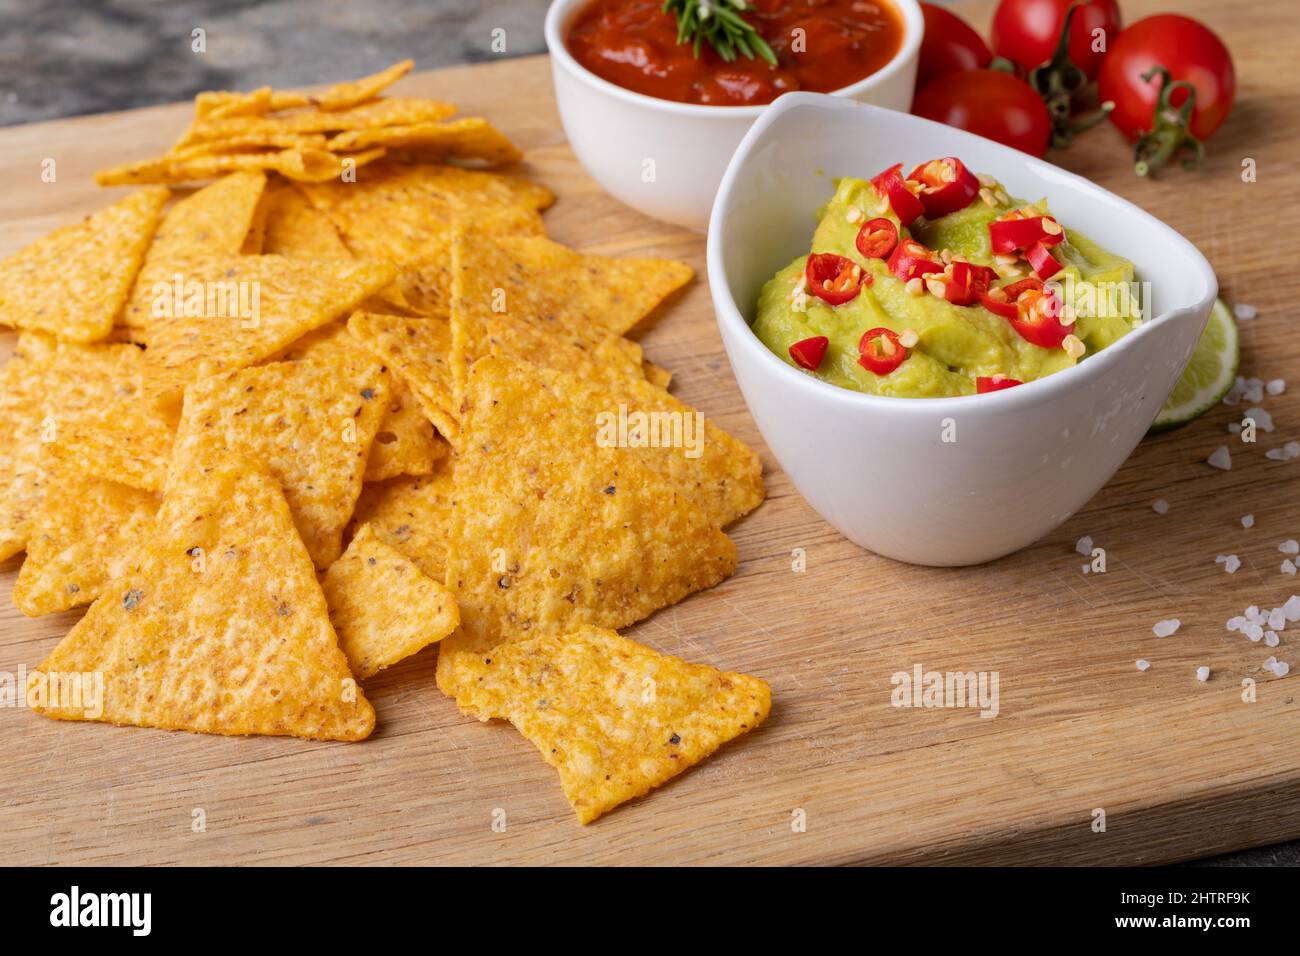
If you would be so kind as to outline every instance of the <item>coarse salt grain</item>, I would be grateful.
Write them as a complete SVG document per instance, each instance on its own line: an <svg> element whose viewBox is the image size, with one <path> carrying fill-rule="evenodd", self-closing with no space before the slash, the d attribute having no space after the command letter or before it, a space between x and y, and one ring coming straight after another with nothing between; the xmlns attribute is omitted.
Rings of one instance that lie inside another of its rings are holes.
<svg viewBox="0 0 1300 956"><path fill-rule="evenodd" d="M1254 421L1257 428L1262 430L1267 433L1271 433L1275 430L1275 426L1271 414L1262 408L1252 407L1246 410L1244 418L1248 418Z"/></svg>
<svg viewBox="0 0 1300 956"><path fill-rule="evenodd" d="M1091 536L1084 535L1076 543L1076 551L1081 554L1087 556L1091 556L1094 544Z"/></svg>
<svg viewBox="0 0 1300 956"><path fill-rule="evenodd" d="M1265 387L1266 392L1271 396L1278 396L1284 393L1286 389L1286 384L1285 380L1279 378L1268 381Z"/></svg>
<svg viewBox="0 0 1300 956"><path fill-rule="evenodd" d="M1287 621L1293 623L1300 620L1300 596L1292 595L1288 599L1282 606L1283 613Z"/></svg>
<svg viewBox="0 0 1300 956"><path fill-rule="evenodd" d="M1153 502L1152 507L1155 512L1162 515L1167 513L1169 509L1169 503L1164 499L1158 499Z"/></svg>
<svg viewBox="0 0 1300 956"><path fill-rule="evenodd" d="M1294 576L1297 572L1297 565L1289 559L1285 559L1280 566L1281 573Z"/></svg>
<svg viewBox="0 0 1300 956"><path fill-rule="evenodd" d="M1277 647L1281 641L1279 637L1272 629L1264 632L1263 639L1267 647Z"/></svg>
<svg viewBox="0 0 1300 956"><path fill-rule="evenodd" d="M1280 606L1272 609L1267 616L1266 622L1269 627L1275 630L1284 630L1287 622L1284 611Z"/></svg>
<svg viewBox="0 0 1300 956"><path fill-rule="evenodd" d="M1265 457L1271 460L1280 461L1288 461L1300 457L1300 441L1289 441L1285 445L1270 449L1265 453Z"/></svg>
<svg viewBox="0 0 1300 956"><path fill-rule="evenodd" d="M1279 678L1284 677L1289 671L1289 662L1272 660L1272 663L1267 665L1274 675Z"/></svg>
<svg viewBox="0 0 1300 956"><path fill-rule="evenodd" d="M1248 622L1244 627L1242 632L1247 638L1253 642L1258 642L1263 636L1263 629L1259 624L1252 622Z"/></svg>
<svg viewBox="0 0 1300 956"><path fill-rule="evenodd" d="M1238 320L1247 321L1254 320L1258 315L1258 309L1252 305L1242 303L1238 303L1233 308L1233 313Z"/></svg>
<svg viewBox="0 0 1300 956"><path fill-rule="evenodd" d="M1234 554L1228 555L1218 555L1215 559L1215 564L1223 564L1225 572L1229 574L1235 573L1241 567L1241 562L1238 556Z"/></svg>
<svg viewBox="0 0 1300 956"><path fill-rule="evenodd" d="M1255 521L1253 514L1248 514L1241 517L1241 524L1243 528L1248 529L1253 528Z"/></svg>
<svg viewBox="0 0 1300 956"><path fill-rule="evenodd" d="M1197 667L1196 674L1197 681L1204 682L1208 681L1210 674L1210 668L1206 666Z"/></svg>
<svg viewBox="0 0 1300 956"><path fill-rule="evenodd" d="M1153 632L1157 638L1162 638L1167 637L1176 633L1180 626L1180 619L1159 620L1153 627Z"/></svg>
<svg viewBox="0 0 1300 956"><path fill-rule="evenodd" d="M1300 554L1300 543L1293 539L1288 539L1277 546L1280 553L1291 555L1295 555Z"/></svg>
<svg viewBox="0 0 1300 956"><path fill-rule="evenodd" d="M1144 672L1149 669L1151 665L1150 662L1144 659L1138 659L1135 663L1137 670Z"/></svg>
<svg viewBox="0 0 1300 956"><path fill-rule="evenodd" d="M1243 630L1247 624L1247 619L1241 616L1235 616L1226 621L1226 627L1229 632L1239 632Z"/></svg>
<svg viewBox="0 0 1300 956"><path fill-rule="evenodd" d="M1207 463L1213 467L1222 470L1230 470L1232 466L1231 456L1227 446L1219 446L1207 459Z"/></svg>

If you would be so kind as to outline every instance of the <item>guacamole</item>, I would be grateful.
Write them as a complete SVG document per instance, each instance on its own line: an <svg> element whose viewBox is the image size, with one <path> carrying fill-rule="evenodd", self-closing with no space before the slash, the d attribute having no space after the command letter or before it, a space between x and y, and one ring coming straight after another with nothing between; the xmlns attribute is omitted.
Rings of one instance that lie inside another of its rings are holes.
<svg viewBox="0 0 1300 956"><path fill-rule="evenodd" d="M1135 278L1132 264L1055 221L1044 199L1030 204L1010 197L996 180L971 173L954 157L923 164L904 178L898 165L871 180L839 179L834 197L820 212L809 255L795 259L762 287L752 328L768 348L789 363L825 381L872 394L902 397L944 397L993 391L1037 379L1073 365L1131 331L1140 314L1135 300L1127 294Z"/></svg>

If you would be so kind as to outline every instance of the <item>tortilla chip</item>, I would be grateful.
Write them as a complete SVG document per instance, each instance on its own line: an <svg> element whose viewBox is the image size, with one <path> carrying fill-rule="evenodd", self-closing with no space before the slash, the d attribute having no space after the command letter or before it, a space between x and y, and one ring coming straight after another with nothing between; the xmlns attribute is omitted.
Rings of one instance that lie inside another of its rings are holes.
<svg viewBox="0 0 1300 956"><path fill-rule="evenodd" d="M434 318L411 318L375 313L357 312L348 320L348 330L365 348L388 363L412 390L424 413L442 435L455 444L459 430L455 405L451 394L448 361L450 346L450 334L447 322Z"/></svg>
<svg viewBox="0 0 1300 956"><path fill-rule="evenodd" d="M90 475L141 490L159 492L163 490L170 461L178 416L174 404L157 395L144 393L124 395L83 413L59 431L58 440L47 447L53 457Z"/></svg>
<svg viewBox="0 0 1300 956"><path fill-rule="evenodd" d="M172 160L188 160L196 157L239 152L256 152L272 148L284 150L328 150L328 140L324 133L284 133L266 134L243 133L223 138L203 141L173 147L162 158Z"/></svg>
<svg viewBox="0 0 1300 956"><path fill-rule="evenodd" d="M6 439L0 443L0 561L22 550L31 532L32 523L44 495L45 473L41 447L60 442L68 430L96 411L144 394L144 354L131 344L99 344L85 345L62 343L39 333L21 334L14 356L0 371L0 430Z"/></svg>
<svg viewBox="0 0 1300 956"><path fill-rule="evenodd" d="M223 118L261 115L270 112L310 105L311 99L307 94L294 91L276 91L267 85L246 93L227 91L207 91L199 93L195 98L195 118Z"/></svg>
<svg viewBox="0 0 1300 956"><path fill-rule="evenodd" d="M174 393L199 378L252 365L283 350L306 333L349 311L391 282L394 272L388 263L311 264L278 256L238 256L206 261L190 268L181 277L182 297L164 286L155 291L169 318L158 319L149 331L149 347L145 355L156 387L161 394ZM193 310L208 314L188 315L190 303L182 300L192 288L201 291L204 301Z"/></svg>
<svg viewBox="0 0 1300 956"><path fill-rule="evenodd" d="M208 115L194 122L184 141L187 146L197 142L225 139L235 136L268 137L287 134L321 133L418 124L445 120L457 111L454 105L434 100L390 97L362 103L343 109L306 108L278 116L227 117Z"/></svg>
<svg viewBox="0 0 1300 956"><path fill-rule="evenodd" d="M390 261L398 266L401 290L410 307L426 315L448 317L450 296L450 249L452 225L462 215L484 229L498 229L514 235L543 234L539 212L555 199L551 191L525 180L487 172L448 166L380 163L361 171L356 183L302 184L302 189L316 208L329 215L350 249L358 255Z"/></svg>
<svg viewBox="0 0 1300 956"><path fill-rule="evenodd" d="M406 150L427 160L464 159L482 160L492 165L515 163L523 158L522 152L488 121L477 116L449 121L348 131L336 135L328 141L328 148L334 150L351 150L378 147Z"/></svg>
<svg viewBox="0 0 1300 956"><path fill-rule="evenodd" d="M666 656L608 630L587 627L567 636L543 635L508 645L473 663L473 676L456 700L465 713L484 719L508 719L560 774L562 790L583 825L621 804L643 795L707 757L724 744L760 724L770 711L770 689L764 680Z"/></svg>
<svg viewBox="0 0 1300 956"><path fill-rule="evenodd" d="M399 552L382 542L366 524L362 526L341 558L331 564L322 581L333 626L355 677L364 679L446 637L459 625L459 615L454 599L442 584L424 575L417 566Z"/></svg>
<svg viewBox="0 0 1300 956"><path fill-rule="evenodd" d="M543 237L512 237L508 240L468 224L461 224L454 236L451 316L452 356L450 361L453 407L462 393L467 369L475 359L489 355L514 358L609 381L624 377L644 378L639 348L620 337L693 274L685 264L653 259L614 259L579 254ZM629 352L618 367L592 360L591 352L604 343L603 357L619 361L618 348Z"/></svg>
<svg viewBox="0 0 1300 956"><path fill-rule="evenodd" d="M266 183L265 173L254 171L231 174L197 191L176 203L164 217L149 248L121 320L138 342L155 321L151 316L155 285L173 280L174 275L211 256L234 255L240 252L252 227Z"/></svg>
<svg viewBox="0 0 1300 956"><path fill-rule="evenodd" d="M444 580L446 570L447 536L451 513L454 465L449 458L432 475L401 478L365 485L357 502L353 518L355 524L369 526L376 537L414 562L426 576L439 581Z"/></svg>
<svg viewBox="0 0 1300 956"><path fill-rule="evenodd" d="M643 374L647 381L659 388L667 390L672 382L672 372L647 360L642 363Z"/></svg>
<svg viewBox="0 0 1300 956"><path fill-rule="evenodd" d="M381 148L345 156L323 150L306 148L292 148L273 151L209 153L198 151L129 163L97 172L95 178L101 187L158 183L173 184L214 179L231 172L259 170L277 172L289 179L305 182L323 182L340 179L346 169L361 167L382 157L385 151Z"/></svg>
<svg viewBox="0 0 1300 956"><path fill-rule="evenodd" d="M188 473L235 453L259 464L280 483L302 540L317 567L327 568L342 552L342 535L360 491L369 451L386 403L390 379L381 364L359 353L353 357L274 363L197 381L186 390L183 414L177 434L167 489L190 480Z"/></svg>
<svg viewBox="0 0 1300 956"><path fill-rule="evenodd" d="M312 97L312 101L322 110L341 110L350 109L376 97L410 72L414 65L412 60L407 59L394 64L379 72L356 80L337 84Z"/></svg>
<svg viewBox="0 0 1300 956"><path fill-rule="evenodd" d="M615 383L601 383L549 369L520 363L509 371L508 376L537 390L547 390L556 409L556 422L563 421L572 441L625 449L642 464L669 479L721 528L756 508L764 500L761 461L751 448L705 419L704 415L642 378L625 378Z"/></svg>
<svg viewBox="0 0 1300 956"><path fill-rule="evenodd" d="M329 621L324 597L282 494L272 478L238 459L224 461L209 471L195 470L170 490L157 517L155 530L135 551L132 569L116 580L40 666L44 681L80 674L102 675L103 693L93 708L51 695L34 708L49 717L232 735L253 734L290 735L318 739L359 740L371 734L375 712L354 681Z"/></svg>
<svg viewBox="0 0 1300 956"><path fill-rule="evenodd" d="M141 190L73 225L60 227L0 263L0 325L48 332L64 340L83 343L103 340L109 336L139 271L156 228L160 212L169 194L165 188Z"/></svg>
<svg viewBox="0 0 1300 956"><path fill-rule="evenodd" d="M449 531L446 581L461 608L462 628L442 644L438 668L438 686L453 697L460 683L459 660L479 654L501 642L540 633L561 633L585 625L621 628L731 575L736 563L736 547L674 483L640 463L632 450L600 446L574 430L565 402L508 363L484 358L471 371L454 475L454 496Z"/></svg>
<svg viewBox="0 0 1300 956"><path fill-rule="evenodd" d="M100 595L107 583L129 571L132 548L150 532L158 502L153 494L101 479L70 467L57 465L50 469L45 498L36 514L32 533L27 543L27 554L13 589L13 601L26 616L38 616L91 603Z"/></svg>
<svg viewBox="0 0 1300 956"><path fill-rule="evenodd" d="M353 257L327 215L317 210L295 186L289 185L272 193L267 205L265 225L266 229L262 252L315 261L338 262L352 261Z"/></svg>
<svg viewBox="0 0 1300 956"><path fill-rule="evenodd" d="M366 464L365 481L376 482L403 475L429 475L450 452L449 444L437 434L432 423L423 412L415 396L399 375L392 375L386 407ZM292 345L281 357L288 362L325 355L366 356L371 354L347 331L346 322L336 321L313 331Z"/></svg>

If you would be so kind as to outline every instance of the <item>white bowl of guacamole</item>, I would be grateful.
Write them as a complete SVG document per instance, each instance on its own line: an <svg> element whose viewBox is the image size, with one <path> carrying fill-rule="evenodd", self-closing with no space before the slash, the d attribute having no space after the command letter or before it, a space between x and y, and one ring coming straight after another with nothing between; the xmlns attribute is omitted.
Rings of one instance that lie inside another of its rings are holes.
<svg viewBox="0 0 1300 956"><path fill-rule="evenodd" d="M708 270L717 319L734 373L764 438L805 499L847 538L878 554L922 565L964 565L992 560L1030 544L1070 517L1111 477L1148 429L1191 355L1218 291L1213 270L1191 243L1144 211L1078 176L1000 144L907 114L801 93L784 96L769 107L734 155L715 202L709 227ZM953 158L978 175L985 196L947 213L936 191L934 216L896 215L889 195L869 179L901 162L900 177L936 158ZM984 271L980 292L1006 287L1023 302L1034 297L1012 285L1040 282L1054 307L1047 327L1025 322L1042 316L952 293L953 266ZM993 253L989 222L1028 219L1042 226L1052 262L1040 250ZM858 244L865 222L892 218L897 240L917 243L901 261L862 255ZM844 269L834 274L808 269L808 255L828 255ZM1095 293L1118 285L1133 290L1127 302ZM813 271L825 295L808 294Z"/></svg>

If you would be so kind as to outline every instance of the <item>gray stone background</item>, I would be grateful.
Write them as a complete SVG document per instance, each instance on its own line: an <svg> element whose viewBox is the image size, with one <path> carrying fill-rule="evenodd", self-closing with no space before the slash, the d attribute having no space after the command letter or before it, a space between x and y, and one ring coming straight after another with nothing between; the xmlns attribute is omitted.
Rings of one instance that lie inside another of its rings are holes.
<svg viewBox="0 0 1300 956"><path fill-rule="evenodd" d="M542 21L548 0L162 0L0 0L0 126L186 100L203 90L317 84L364 75L409 57L422 69L496 58L490 47L493 28L504 28L508 56L543 52ZM1300 865L1300 842L1227 855L1203 864L1234 866ZM198 26L206 30L206 53L191 52L191 32Z"/></svg>

